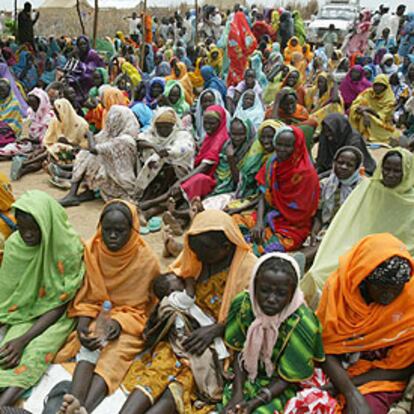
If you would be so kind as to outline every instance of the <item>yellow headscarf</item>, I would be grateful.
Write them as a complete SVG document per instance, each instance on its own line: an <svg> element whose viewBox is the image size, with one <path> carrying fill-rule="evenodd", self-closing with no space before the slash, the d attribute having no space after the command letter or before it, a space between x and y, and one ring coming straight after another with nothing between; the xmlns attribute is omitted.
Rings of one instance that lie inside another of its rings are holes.
<svg viewBox="0 0 414 414"><path fill-rule="evenodd" d="M130 78L133 85L135 88L142 80L142 78L138 70L132 64L128 62L124 62L121 67L122 73L126 75Z"/></svg>
<svg viewBox="0 0 414 414"><path fill-rule="evenodd" d="M223 53L222 49L221 49L216 46L212 46L208 55L208 61L209 65L213 67L218 75L220 75L222 70L223 60ZM212 56L215 51L219 55L215 58Z"/></svg>
<svg viewBox="0 0 414 414"><path fill-rule="evenodd" d="M10 211L13 204L15 200L12 190L11 186L10 181L7 176L0 172L0 212L4 217L0 218L0 251L3 250L5 241L10 235L14 229L10 226L16 222L14 215ZM2 258L2 254L0 254L0 262Z"/></svg>

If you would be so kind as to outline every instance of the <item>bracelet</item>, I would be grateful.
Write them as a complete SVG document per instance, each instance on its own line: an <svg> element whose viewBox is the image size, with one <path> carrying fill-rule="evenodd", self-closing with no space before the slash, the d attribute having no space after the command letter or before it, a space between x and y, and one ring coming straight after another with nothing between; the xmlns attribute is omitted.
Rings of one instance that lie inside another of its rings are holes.
<svg viewBox="0 0 414 414"><path fill-rule="evenodd" d="M261 393L266 395L263 398L267 404L270 403L273 398L273 396L269 388L262 388L260 392Z"/></svg>

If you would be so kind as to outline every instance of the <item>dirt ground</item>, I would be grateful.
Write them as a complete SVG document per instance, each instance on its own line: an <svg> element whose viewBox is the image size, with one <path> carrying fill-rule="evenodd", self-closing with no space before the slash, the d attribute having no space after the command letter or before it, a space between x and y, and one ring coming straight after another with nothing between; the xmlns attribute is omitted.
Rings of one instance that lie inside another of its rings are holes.
<svg viewBox="0 0 414 414"><path fill-rule="evenodd" d="M86 240L90 238L94 235L100 214L104 204L102 200L96 200L92 202L85 203L77 207L73 207L66 209L71 223L79 234ZM49 182L49 177L44 171L39 172L25 176L18 181L12 183L14 193L17 198L26 191L33 189L41 190L46 192L56 199L62 198L65 194L65 192L53 186ZM163 258L162 255L163 245L161 232L157 232L143 237L152 247L159 257L164 268L173 261L172 260ZM0 162L0 171L9 177L10 166L11 162Z"/></svg>

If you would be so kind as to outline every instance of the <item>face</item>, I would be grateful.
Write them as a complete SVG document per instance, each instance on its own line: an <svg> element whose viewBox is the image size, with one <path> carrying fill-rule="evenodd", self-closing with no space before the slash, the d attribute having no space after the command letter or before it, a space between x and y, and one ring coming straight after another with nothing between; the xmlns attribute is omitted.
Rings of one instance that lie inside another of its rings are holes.
<svg viewBox="0 0 414 414"><path fill-rule="evenodd" d="M82 54L86 54L88 52L89 48L88 41L87 43L86 39L81 38L78 42L77 44L78 48L81 53Z"/></svg>
<svg viewBox="0 0 414 414"><path fill-rule="evenodd" d="M341 180L345 180L352 176L352 175L356 170L358 166L358 159L355 153L351 151L344 151L340 153L340 154L334 162L334 171L336 176Z"/></svg>
<svg viewBox="0 0 414 414"><path fill-rule="evenodd" d="M384 63L384 66L391 67L394 62L395 61L391 58L387 59Z"/></svg>
<svg viewBox="0 0 414 414"><path fill-rule="evenodd" d="M390 34L390 30L387 28L385 28L382 33L382 34L385 39L388 38L389 34Z"/></svg>
<svg viewBox="0 0 414 414"><path fill-rule="evenodd" d="M296 47L298 44L297 38L296 40L295 38L291 40L291 46Z"/></svg>
<svg viewBox="0 0 414 414"><path fill-rule="evenodd" d="M326 78L322 76L319 76L318 78L317 85L319 90L322 91L326 91L328 86L328 82Z"/></svg>
<svg viewBox="0 0 414 414"><path fill-rule="evenodd" d="M242 104L242 108L245 110L249 108L253 107L253 106L255 102L255 96L254 92L249 92L251 91L244 93Z"/></svg>
<svg viewBox="0 0 414 414"><path fill-rule="evenodd" d="M293 132L286 131L279 135L276 141L275 146L275 151L279 162L287 161L292 155L294 151L295 139Z"/></svg>
<svg viewBox="0 0 414 414"><path fill-rule="evenodd" d="M207 134L211 135L215 133L220 125L220 121L216 116L212 115L207 112L208 113L204 116L203 123L204 128Z"/></svg>
<svg viewBox="0 0 414 414"><path fill-rule="evenodd" d="M219 243L212 237L207 234L198 234L200 235L190 236L189 239L189 245L191 249L196 255L199 261L205 264L215 264L223 262L231 253L233 249L233 245L228 241L224 243Z"/></svg>
<svg viewBox="0 0 414 414"><path fill-rule="evenodd" d="M290 87L294 87L297 83L299 79L299 73L296 71L294 71L289 74L287 79L286 80L286 85Z"/></svg>
<svg viewBox="0 0 414 414"><path fill-rule="evenodd" d="M383 185L388 188L394 188L398 186L402 181L403 177L403 173L402 160L400 156L396 154L387 157L383 163L382 168L382 177L383 175L382 181Z"/></svg>
<svg viewBox="0 0 414 414"><path fill-rule="evenodd" d="M400 81L399 80L398 74L396 73L395 73L390 76L389 81L391 85L395 86L399 85Z"/></svg>
<svg viewBox="0 0 414 414"><path fill-rule="evenodd" d="M374 92L376 95L380 95L386 90L386 86L382 84L378 83L374 83L373 88Z"/></svg>
<svg viewBox="0 0 414 414"><path fill-rule="evenodd" d="M272 269L267 269L263 271L260 271L256 278L255 285L255 297L263 313L268 316L274 316L280 313L291 301L294 293L295 287L291 276L287 274L284 270Z"/></svg>
<svg viewBox="0 0 414 414"><path fill-rule="evenodd" d="M262 131L262 132L259 138L260 142L262 145L266 153L270 153L274 151L273 140L273 139L275 135L275 130L271 127L265 127Z"/></svg>
<svg viewBox="0 0 414 414"><path fill-rule="evenodd" d="M231 123L230 132L231 139L232 143L235 148L239 148L246 140L247 136L247 133L246 128L240 120L236 119Z"/></svg>
<svg viewBox="0 0 414 414"><path fill-rule="evenodd" d="M31 107L34 112L38 112L37 111L39 107L40 103L40 99L33 95L29 95L28 98L27 102L30 107Z"/></svg>
<svg viewBox="0 0 414 414"><path fill-rule="evenodd" d="M166 138L171 135L172 131L174 127L174 124L163 122L157 122L155 126L156 126L156 128L158 135L164 138Z"/></svg>
<svg viewBox="0 0 414 414"><path fill-rule="evenodd" d="M178 86L174 86L171 90L168 99L169 97L169 100L173 105L177 103L179 100L181 96L180 89Z"/></svg>
<svg viewBox="0 0 414 414"><path fill-rule="evenodd" d="M287 115L291 115L295 113L296 109L297 100L296 100L295 96L291 95L286 95L282 100L280 105L282 109L286 112Z"/></svg>
<svg viewBox="0 0 414 414"><path fill-rule="evenodd" d="M76 100L76 92L74 88L72 87L67 87L64 91L64 97L71 102L75 102Z"/></svg>
<svg viewBox="0 0 414 414"><path fill-rule="evenodd" d="M246 87L249 89L253 89L255 85L256 75L255 77L255 72L251 70L247 70L249 71L246 71L244 79L246 84Z"/></svg>
<svg viewBox="0 0 414 414"><path fill-rule="evenodd" d="M102 234L103 240L106 246L110 251L114 252L118 251L124 247L128 241L130 237L131 230L131 226L127 218L123 212L115 210L112 210L104 215L102 222Z"/></svg>
<svg viewBox="0 0 414 414"><path fill-rule="evenodd" d="M404 285L396 285L398 286L388 284L376 283L367 281L367 291L370 298L374 303L379 304L385 306L390 304L397 299L404 289Z"/></svg>
<svg viewBox="0 0 414 414"><path fill-rule="evenodd" d="M201 107L203 112L210 106L214 105L216 103L215 101L215 97L213 93L208 92L204 94L203 95L201 99Z"/></svg>
<svg viewBox="0 0 414 414"><path fill-rule="evenodd" d="M0 99L4 100L5 99L9 96L10 92L10 86L7 82L3 81L0 81Z"/></svg>
<svg viewBox="0 0 414 414"><path fill-rule="evenodd" d="M163 90L162 85L158 83L154 83L151 87L150 93L152 98L154 99L159 97L163 92Z"/></svg>
<svg viewBox="0 0 414 414"><path fill-rule="evenodd" d="M360 71L356 70L357 69L352 69L350 73L351 80L354 81L359 81L361 79L361 75Z"/></svg>
<svg viewBox="0 0 414 414"><path fill-rule="evenodd" d="M95 71L93 75L93 82L95 87L98 87L102 85L103 83L103 79L101 73L99 71Z"/></svg>
<svg viewBox="0 0 414 414"><path fill-rule="evenodd" d="M32 215L16 209L16 220L19 233L21 237L27 246L33 247L39 245L41 241L42 235L40 228L38 224Z"/></svg>

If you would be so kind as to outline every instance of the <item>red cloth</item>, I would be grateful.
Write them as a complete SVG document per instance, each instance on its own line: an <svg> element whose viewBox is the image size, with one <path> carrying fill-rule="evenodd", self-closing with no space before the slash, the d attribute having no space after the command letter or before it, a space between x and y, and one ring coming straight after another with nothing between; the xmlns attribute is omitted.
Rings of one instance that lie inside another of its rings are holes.
<svg viewBox="0 0 414 414"><path fill-rule="evenodd" d="M287 160L279 163L275 154L256 174L256 179L259 185L266 188L266 200L279 214L273 218L273 226L276 231L284 236L292 239L294 243L293 249L300 246L309 234L312 226L312 219L318 208L320 189L318 175L312 163L306 147L306 142L303 131L297 127L291 126L296 139L293 155Z"/></svg>
<svg viewBox="0 0 414 414"><path fill-rule="evenodd" d="M403 394L402 392L379 392L377 393L373 393L364 395L364 397L367 401L373 413L378 414L387 414L393 404L398 401L402 398Z"/></svg>
<svg viewBox="0 0 414 414"><path fill-rule="evenodd" d="M229 138L227 127L226 112L223 107L216 105L208 107L204 114L211 111L216 112L220 115L220 123L218 128L212 136L207 134L195 159L195 167L199 166L203 160L207 160L211 162L211 166L206 173L200 173L193 176L184 182L181 187L186 193L190 201L197 196L202 198L208 195L214 189L216 182L214 175L219 162L219 155L224 144Z"/></svg>
<svg viewBox="0 0 414 414"><path fill-rule="evenodd" d="M231 24L228 39L228 56L230 61L230 65L227 80L227 86L236 86L239 82L243 80L245 69L246 71L249 56L257 49L257 41L249 26L245 16L243 12L237 12L234 16L233 20Z"/></svg>
<svg viewBox="0 0 414 414"><path fill-rule="evenodd" d="M275 40L275 31L272 26L264 21L258 21L253 24L252 31L257 41L259 43L264 35L268 35L272 40Z"/></svg>

